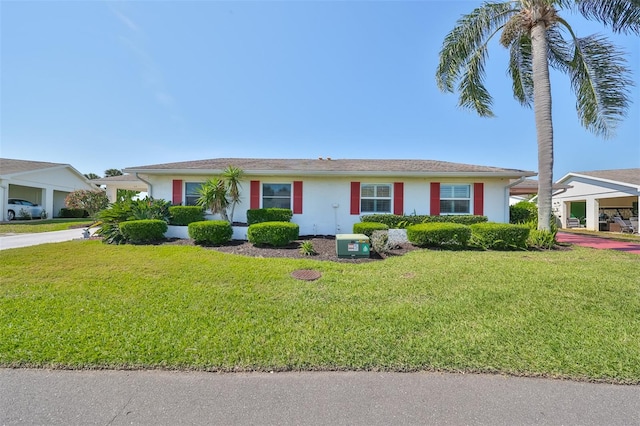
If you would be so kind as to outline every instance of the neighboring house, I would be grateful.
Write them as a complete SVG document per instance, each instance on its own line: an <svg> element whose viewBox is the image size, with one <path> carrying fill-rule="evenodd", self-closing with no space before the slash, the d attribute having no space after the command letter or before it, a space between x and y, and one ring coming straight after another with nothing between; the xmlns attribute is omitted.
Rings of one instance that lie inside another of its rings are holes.
<svg viewBox="0 0 640 426"><path fill-rule="evenodd" d="M58 217L61 208L65 208L65 198L71 192L82 189L89 190L97 188L89 182L89 180L69 164L65 164L22 160L0 158L0 213L2 221L7 220L7 203L9 198L24 199L43 206L49 217Z"/></svg>
<svg viewBox="0 0 640 426"><path fill-rule="evenodd" d="M351 233L353 224L359 222L361 215L378 213L443 215L448 214L465 214L486 215L490 221L509 223L509 188L511 180L534 176L535 172L509 169L426 160L361 160L305 159L259 159L222 158L216 159L131 167L124 170L147 184L146 192L152 197L169 200L174 204L191 205L196 203L198 186L209 178L219 176L227 166L236 166L244 171L240 204L235 210L234 221L246 222L246 210L269 207L292 208L294 222L300 225L300 235L334 235L338 233Z"/></svg>
<svg viewBox="0 0 640 426"><path fill-rule="evenodd" d="M556 215L560 217L564 227L567 227L568 218L576 218L585 223L587 229L592 230L613 231L617 230L612 219L615 215L627 220L638 215L638 204L640 200L640 168L627 169L607 170L580 172L571 172L558 180L558 183L572 186L562 193L553 196L553 208Z"/></svg>
<svg viewBox="0 0 640 426"><path fill-rule="evenodd" d="M106 194L110 202L114 203L117 199L117 190L121 189L141 192L142 197L147 190L147 184L134 175L128 174L124 174L119 176L113 176L91 180L91 182L97 185L104 186L106 191Z"/></svg>
<svg viewBox="0 0 640 426"><path fill-rule="evenodd" d="M521 201L525 201L536 202L539 182L534 179L526 179L518 181L512 181L512 186L510 188L510 197L509 204L513 205ZM568 185L553 183L552 190L558 194L571 187Z"/></svg>

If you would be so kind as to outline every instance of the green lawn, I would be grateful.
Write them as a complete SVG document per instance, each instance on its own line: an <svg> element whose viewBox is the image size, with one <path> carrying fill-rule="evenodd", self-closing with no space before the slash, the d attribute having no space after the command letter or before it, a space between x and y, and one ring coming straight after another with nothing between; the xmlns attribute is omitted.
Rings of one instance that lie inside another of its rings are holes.
<svg viewBox="0 0 640 426"><path fill-rule="evenodd" d="M634 254L585 248L548 252L415 251L401 257L360 264L242 257L191 246L109 246L97 241L77 241L0 251L0 366L79 368L177 368L219 371L347 370L500 372L508 374L555 377L623 383L640 383L640 257ZM297 268L314 268L324 275L314 282L294 280L289 274Z"/></svg>
<svg viewBox="0 0 640 426"><path fill-rule="evenodd" d="M6 234L27 233L34 233L54 231L64 230L91 225L94 222L90 219L77 219L56 219L34 220L16 220L9 222L0 223L0 235Z"/></svg>

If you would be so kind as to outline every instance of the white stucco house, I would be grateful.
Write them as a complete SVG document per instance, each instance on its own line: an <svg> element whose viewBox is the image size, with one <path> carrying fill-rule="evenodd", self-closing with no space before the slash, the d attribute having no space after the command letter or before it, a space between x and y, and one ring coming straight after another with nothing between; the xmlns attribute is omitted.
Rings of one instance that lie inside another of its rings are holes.
<svg viewBox="0 0 640 426"><path fill-rule="evenodd" d="M218 176L230 165L244 170L240 205L235 208L234 222L245 222L247 209L273 207L289 208L294 212L292 221L300 225L300 235L332 235L352 232L353 224L359 222L362 215L379 213L404 214L470 214L487 216L490 221L509 223L509 190L514 183L536 174L530 171L426 160L287 159L219 158L205 160L160 164L125 168L124 172L135 177L146 186L146 191L152 198L169 200L175 205L194 205L197 198L196 188L207 179Z"/></svg>
<svg viewBox="0 0 640 426"><path fill-rule="evenodd" d="M77 170L68 164L0 158L0 212L3 221L7 220L7 207L8 199L13 198L24 199L43 206L50 217L58 217L61 208L65 208L65 199L68 194L76 190L91 190L97 188Z"/></svg>
<svg viewBox="0 0 640 426"><path fill-rule="evenodd" d="M560 217L563 226L567 228L567 219L572 218L580 219L588 230L601 231L614 231L618 230L612 219L615 215L627 220L638 217L638 206L640 199L640 167L631 169L602 170L581 172L571 172L559 179L557 183L567 185L571 188L553 196L553 208L556 215Z"/></svg>

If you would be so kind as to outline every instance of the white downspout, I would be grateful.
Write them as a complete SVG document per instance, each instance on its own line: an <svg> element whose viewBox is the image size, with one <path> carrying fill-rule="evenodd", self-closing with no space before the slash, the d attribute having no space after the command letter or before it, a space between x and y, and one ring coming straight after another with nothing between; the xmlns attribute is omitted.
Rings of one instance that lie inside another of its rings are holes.
<svg viewBox="0 0 640 426"><path fill-rule="evenodd" d="M148 194L149 198L153 198L152 191L152 184L148 181L140 177L138 172L136 172L135 175L136 178L147 184L148 188Z"/></svg>

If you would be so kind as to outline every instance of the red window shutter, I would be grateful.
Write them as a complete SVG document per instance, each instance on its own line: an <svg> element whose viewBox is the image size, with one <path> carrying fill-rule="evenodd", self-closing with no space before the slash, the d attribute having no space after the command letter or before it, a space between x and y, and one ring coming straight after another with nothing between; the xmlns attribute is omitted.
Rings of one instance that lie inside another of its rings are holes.
<svg viewBox="0 0 640 426"><path fill-rule="evenodd" d="M172 197L172 203L175 205L181 205L183 201L182 198L183 191L182 190L182 185L183 181L181 180L173 180Z"/></svg>
<svg viewBox="0 0 640 426"><path fill-rule="evenodd" d="M440 182L431 182L430 187L430 215L435 216L440 215Z"/></svg>
<svg viewBox="0 0 640 426"><path fill-rule="evenodd" d="M351 196L350 215L360 215L360 182L351 182Z"/></svg>
<svg viewBox="0 0 640 426"><path fill-rule="evenodd" d="M253 181L253 179L250 183L250 209L259 209L260 207L260 181Z"/></svg>
<svg viewBox="0 0 640 426"><path fill-rule="evenodd" d="M303 181L293 181L293 214L302 214L303 212L302 206L303 206Z"/></svg>
<svg viewBox="0 0 640 426"><path fill-rule="evenodd" d="M394 202L393 211L394 215L402 215L404 211L404 205L403 182L395 182L394 185Z"/></svg>
<svg viewBox="0 0 640 426"><path fill-rule="evenodd" d="M473 215L484 215L483 207L484 205L484 183L474 183L474 210Z"/></svg>

